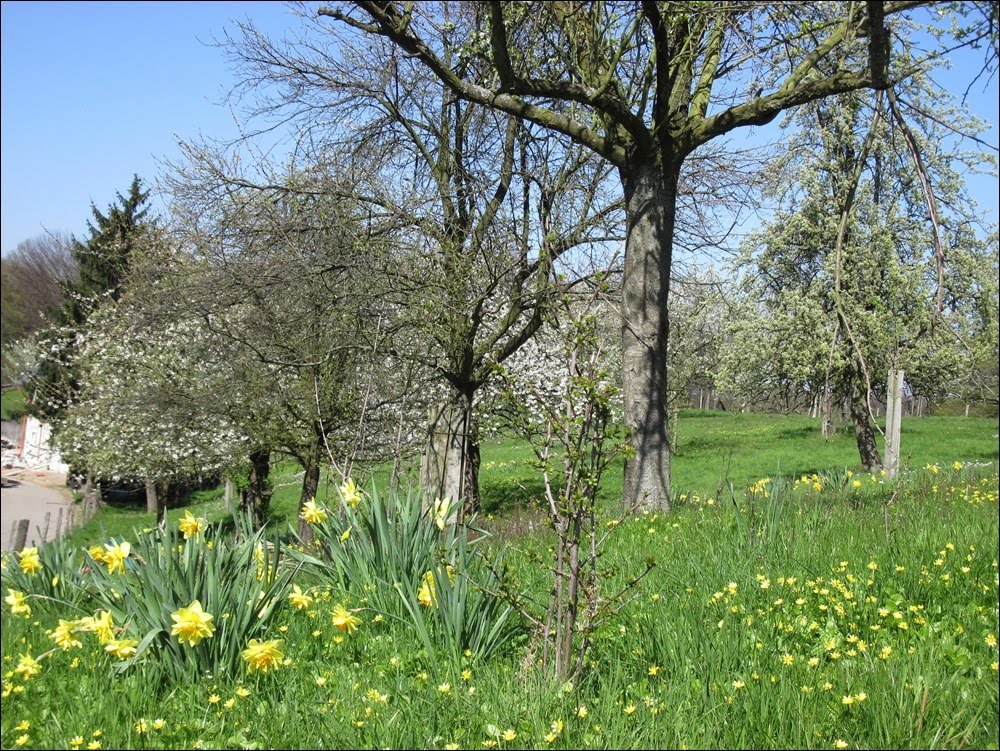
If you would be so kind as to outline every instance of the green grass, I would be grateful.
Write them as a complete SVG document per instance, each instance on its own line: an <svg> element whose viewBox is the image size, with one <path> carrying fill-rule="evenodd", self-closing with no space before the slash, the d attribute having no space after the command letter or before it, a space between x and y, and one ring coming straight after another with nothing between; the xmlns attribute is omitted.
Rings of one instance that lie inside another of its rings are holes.
<svg viewBox="0 0 1000 751"><path fill-rule="evenodd" d="M0 414L3 420L18 420L25 414L25 395L23 391L19 389L12 389L4 392L0 398Z"/></svg>
<svg viewBox="0 0 1000 751"><path fill-rule="evenodd" d="M818 421L801 415L746 414L691 410L680 413L678 448L672 459L672 486L675 494L697 495L702 498L727 497L731 488L739 492L762 477L779 475L793 478L826 470L858 470L858 454L852 431L843 425L828 441L821 438ZM927 464L949 464L959 458L968 462L996 462L1000 456L996 419L953 417L907 417L902 421L902 467L922 467ZM537 517L544 490L540 475L533 469L533 456L527 443L513 439L490 439L483 442L480 481L484 514L512 519L516 514ZM86 545L129 534L133 527L152 528L156 519L142 507L105 507L86 525L74 531L71 539L75 544ZM271 520L283 529L295 524L303 471L291 462L281 462L273 467L274 492L271 504ZM221 489L194 492L180 507L166 512L171 522L188 511L214 522L227 518ZM619 503L622 483L622 462L615 463L603 477L600 497L609 507ZM380 467L358 479L366 486L373 479L382 490L388 485L388 469ZM336 496L337 479L324 475L317 495L321 501ZM401 483L415 482L415 474L403 478Z"/></svg>
<svg viewBox="0 0 1000 751"><path fill-rule="evenodd" d="M330 620L331 609L348 595L336 590L314 588L312 606L277 610L267 639L281 639L286 662L276 673L209 676L151 691L141 669L118 675L92 634L81 635L82 647L40 658L41 673L28 678L15 670L25 654L38 658L55 646L44 631L80 614L55 599L31 598L32 617L17 618L4 606L0 635L5 671L0 736L1 747L64 748L76 737L109 748L446 748L837 748L998 748L999 537L996 421L928 417L903 421L904 478L898 485L859 473L851 435L825 442L810 432L811 420L753 415L682 414L674 487L685 495L670 513L641 515L619 526L601 561L608 593L652 559L657 563L622 611L595 632L588 671L579 685L561 686L548 681L525 644L484 661L468 655L436 674L419 639L404 624L363 608L357 634L341 634ZM505 440L483 446L483 488L511 568L507 575L544 599L546 578L529 553L547 551L550 535L514 524L513 509L537 492L524 446ZM293 520L299 492L293 467L276 472L274 511L286 522ZM222 518L220 498L193 500L190 510ZM33 590L10 560L2 586ZM615 508L617 474L604 487L606 503ZM755 494L743 489L765 476L779 475ZM299 577L305 591L318 582Z"/></svg>

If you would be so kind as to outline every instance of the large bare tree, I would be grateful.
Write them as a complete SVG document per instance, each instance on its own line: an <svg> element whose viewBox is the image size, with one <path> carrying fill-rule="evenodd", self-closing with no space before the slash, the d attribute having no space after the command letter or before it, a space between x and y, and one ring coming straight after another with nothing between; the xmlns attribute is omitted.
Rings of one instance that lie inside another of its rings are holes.
<svg viewBox="0 0 1000 751"><path fill-rule="evenodd" d="M684 163L700 148L739 128L769 123L782 111L832 95L867 88L886 89L944 51L949 34L930 53L913 50L890 57L890 50L909 47L919 18L945 32L953 18L924 10L925 2L745 3L695 4L684 2L481 2L482 26L459 39L442 38L439 31L449 25L448 4L360 1L319 8L318 14L371 37L388 39L429 70L460 98L505 112L563 134L594 151L616 167L625 197L627 226L622 324L625 416L635 454L625 472L624 503L667 508L670 498L667 411L667 300L673 257L679 181ZM987 40L995 51L995 10L990 4L968 3L949 10L974 16L962 29L961 45Z"/></svg>

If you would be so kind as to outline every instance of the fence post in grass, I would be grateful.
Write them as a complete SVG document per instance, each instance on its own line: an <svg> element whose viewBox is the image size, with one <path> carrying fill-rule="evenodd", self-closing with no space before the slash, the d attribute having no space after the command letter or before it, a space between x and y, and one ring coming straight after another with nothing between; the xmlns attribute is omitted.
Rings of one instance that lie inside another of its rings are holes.
<svg viewBox="0 0 1000 751"><path fill-rule="evenodd" d="M45 542L48 538L48 534L50 526L51 520L51 511L46 511L44 521L44 526L42 530L41 538L41 542Z"/></svg>
<svg viewBox="0 0 1000 751"><path fill-rule="evenodd" d="M26 544L29 527L29 520L25 519L17 520L12 543L11 549L18 552L24 549Z"/></svg>
<svg viewBox="0 0 1000 751"><path fill-rule="evenodd" d="M885 452L884 467L888 478L893 479L898 475L900 450L900 432L902 409L903 371L898 369L890 369L888 377L886 415Z"/></svg>

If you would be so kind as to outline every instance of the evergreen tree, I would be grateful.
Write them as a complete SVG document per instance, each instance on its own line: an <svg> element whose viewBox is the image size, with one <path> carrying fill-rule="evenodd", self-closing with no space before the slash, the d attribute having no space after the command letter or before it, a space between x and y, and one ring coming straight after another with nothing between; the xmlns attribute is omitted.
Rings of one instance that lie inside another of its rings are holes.
<svg viewBox="0 0 1000 751"><path fill-rule="evenodd" d="M66 287L68 301L62 310L61 323L71 326L83 324L99 297L107 295L116 301L120 298L123 284L138 240L144 228L153 222L147 221L149 192L143 190L141 178L135 175L126 196L117 193L117 204L110 204L105 215L92 203L93 220L88 222L89 237L84 242L73 237L72 254L79 267L79 279Z"/></svg>
<svg viewBox="0 0 1000 751"><path fill-rule="evenodd" d="M105 298L116 301L120 298L132 258L146 233L153 225L153 221L147 218L149 192L143 189L141 178L135 175L126 196L117 193L117 202L110 204L105 214L92 204L93 221L88 222L89 237L85 240L72 239L71 253L80 271L75 280L62 284L66 300L55 315L56 325L40 337L42 355L32 379L29 411L41 419L50 421L63 413L76 396L79 386L79 376L73 363L77 334L90 315Z"/></svg>

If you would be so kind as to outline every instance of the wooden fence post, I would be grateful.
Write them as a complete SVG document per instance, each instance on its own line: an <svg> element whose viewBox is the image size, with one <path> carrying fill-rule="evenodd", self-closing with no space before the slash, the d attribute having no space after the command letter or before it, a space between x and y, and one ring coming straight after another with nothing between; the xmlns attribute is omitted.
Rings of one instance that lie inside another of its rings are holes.
<svg viewBox="0 0 1000 751"><path fill-rule="evenodd" d="M903 371L898 369L890 369L888 376L884 467L888 478L893 479L898 475L900 451L900 432L902 409Z"/></svg>
<svg viewBox="0 0 1000 751"><path fill-rule="evenodd" d="M25 519L21 519L16 522L16 528L12 546L12 550L20 552L25 548L29 526L29 520Z"/></svg>

